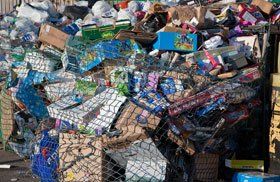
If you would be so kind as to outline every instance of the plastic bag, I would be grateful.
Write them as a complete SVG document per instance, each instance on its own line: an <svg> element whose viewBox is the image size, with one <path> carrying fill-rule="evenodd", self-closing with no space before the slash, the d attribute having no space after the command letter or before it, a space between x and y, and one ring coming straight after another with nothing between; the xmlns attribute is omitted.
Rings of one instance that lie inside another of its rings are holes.
<svg viewBox="0 0 280 182"><path fill-rule="evenodd" d="M79 19L83 19L88 13L88 7L78 6L66 6L64 10L63 15L64 15L70 18L75 20Z"/></svg>
<svg viewBox="0 0 280 182"><path fill-rule="evenodd" d="M42 10L48 12L51 17L57 17L58 15L58 14L54 7L52 2L49 0L45 0L41 2L35 1L36 2L32 2L29 4L36 8L40 10Z"/></svg>
<svg viewBox="0 0 280 182"><path fill-rule="evenodd" d="M95 16L100 17L102 17L103 14L111 10L112 9L111 5L104 1L97 1L92 8L92 12Z"/></svg>
<svg viewBox="0 0 280 182"><path fill-rule="evenodd" d="M29 5L23 2L20 7L17 7L18 15L16 16L21 17L27 18L34 22L39 23L44 23L49 17L49 16L48 12L40 10L33 8Z"/></svg>

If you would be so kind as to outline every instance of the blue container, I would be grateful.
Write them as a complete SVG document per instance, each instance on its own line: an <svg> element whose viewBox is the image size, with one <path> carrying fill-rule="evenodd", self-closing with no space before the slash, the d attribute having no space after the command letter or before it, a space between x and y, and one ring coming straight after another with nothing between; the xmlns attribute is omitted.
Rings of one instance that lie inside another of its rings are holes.
<svg viewBox="0 0 280 182"><path fill-rule="evenodd" d="M154 49L163 50L177 51L188 52L192 52L197 51L197 35L195 34L183 34L175 32L159 32L158 35L158 37L156 41L153 46Z"/></svg>
<svg viewBox="0 0 280 182"><path fill-rule="evenodd" d="M233 178L232 182L280 182L280 176L276 175L270 174L259 172L239 172L241 173L236 173Z"/></svg>

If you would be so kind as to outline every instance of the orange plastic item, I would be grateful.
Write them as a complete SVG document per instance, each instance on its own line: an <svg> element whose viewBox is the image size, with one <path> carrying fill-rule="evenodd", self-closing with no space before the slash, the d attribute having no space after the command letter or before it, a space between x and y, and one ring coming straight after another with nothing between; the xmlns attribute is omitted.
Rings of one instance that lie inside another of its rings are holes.
<svg viewBox="0 0 280 182"><path fill-rule="evenodd" d="M129 1L123 1L119 3L118 4L120 8L120 9L124 9L128 8L128 5Z"/></svg>

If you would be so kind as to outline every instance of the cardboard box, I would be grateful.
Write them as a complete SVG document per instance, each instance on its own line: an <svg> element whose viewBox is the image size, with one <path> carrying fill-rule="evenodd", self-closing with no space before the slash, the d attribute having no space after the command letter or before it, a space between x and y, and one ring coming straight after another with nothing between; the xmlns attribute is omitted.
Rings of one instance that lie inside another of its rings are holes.
<svg viewBox="0 0 280 182"><path fill-rule="evenodd" d="M122 128L122 133L117 137L109 137L105 135L99 138L82 134L77 134L59 133L59 143L60 145L58 153L59 153L59 163L63 181L70 182L83 181L87 181L106 182L115 177L115 174L120 175L114 168L116 164L110 162L107 158L105 151L108 150L115 151L123 149L129 147L133 142L146 139L149 137L146 134L144 129L138 126L131 126L126 127Z"/></svg>
<svg viewBox="0 0 280 182"><path fill-rule="evenodd" d="M138 140L134 142L129 146L121 149L115 150L107 150L106 153L108 155L117 162L117 164L124 168L125 168L125 172L126 180L124 181L164 181L166 172L167 161L165 158L157 148L151 138L142 140Z"/></svg>
<svg viewBox="0 0 280 182"><path fill-rule="evenodd" d="M154 44L153 47L154 49L163 50L177 51L188 52L193 52L197 50L197 35L195 34L184 34L173 32L160 32L159 31L157 40Z"/></svg>
<svg viewBox="0 0 280 182"><path fill-rule="evenodd" d="M260 8L262 12L263 12L269 15L271 12L273 8L273 4L270 2L262 0L253 0L251 4L256 6Z"/></svg>
<svg viewBox="0 0 280 182"><path fill-rule="evenodd" d="M53 46L62 50L64 50L66 42L69 36L69 35L61 31L56 28L52 27L51 25L45 24L43 26L42 24L39 35L39 40L44 43L49 44Z"/></svg>
<svg viewBox="0 0 280 182"><path fill-rule="evenodd" d="M78 101L72 98L74 96L69 96L65 97L54 103L53 103L47 107L51 117L67 121L75 125L81 130L85 130L90 133L93 133L95 128L109 128L116 116L120 107L125 101L126 97L118 95L117 91L113 89L106 89L106 90L90 99L83 102Z"/></svg>
<svg viewBox="0 0 280 182"><path fill-rule="evenodd" d="M250 57L252 55L256 58L261 58L261 51L259 42L258 37L258 35L254 35L250 36L245 36L235 37L229 40L231 46L234 46L239 48L237 49L241 52L245 53L246 58L247 57Z"/></svg>
<svg viewBox="0 0 280 182"><path fill-rule="evenodd" d="M264 182L279 182L280 180L280 176L271 174L264 173L258 172L239 172L234 175L232 182Z"/></svg>
<svg viewBox="0 0 280 182"><path fill-rule="evenodd" d="M124 109L119 117L117 122L116 124L116 128L120 129L122 127L130 125L137 125L149 128L150 129L156 129L161 119L148 111L134 104L135 103L130 102L128 107Z"/></svg>
<svg viewBox="0 0 280 182"><path fill-rule="evenodd" d="M63 181L67 182L82 181L92 181L101 182L105 181L105 175L110 173L106 170L105 165L104 154L101 140L96 138L91 137L81 134L75 134L59 133L59 145L60 145L58 153L59 153L59 164L63 180Z"/></svg>
<svg viewBox="0 0 280 182"><path fill-rule="evenodd" d="M82 29L82 35L84 39L94 40L111 39L121 30L126 30L130 29L130 21L126 20L116 21L115 25L109 25L98 27L96 24L83 26Z"/></svg>
<svg viewBox="0 0 280 182"><path fill-rule="evenodd" d="M233 169L238 169L255 170L262 170L263 172L264 168L264 161L262 160L232 160L226 159L225 162L225 166Z"/></svg>

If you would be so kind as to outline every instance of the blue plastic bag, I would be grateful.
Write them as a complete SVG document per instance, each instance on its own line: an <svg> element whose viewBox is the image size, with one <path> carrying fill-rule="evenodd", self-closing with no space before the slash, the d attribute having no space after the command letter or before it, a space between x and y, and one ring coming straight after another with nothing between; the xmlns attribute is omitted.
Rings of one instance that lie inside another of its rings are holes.
<svg viewBox="0 0 280 182"><path fill-rule="evenodd" d="M48 131L46 131L46 130L42 132L42 137L38 144L39 146L39 153L35 154L31 157L32 162L31 166L33 173L40 177L41 181L42 182L57 182L58 180L57 168L59 167L59 159L57 151L59 146L58 137L50 137Z"/></svg>

